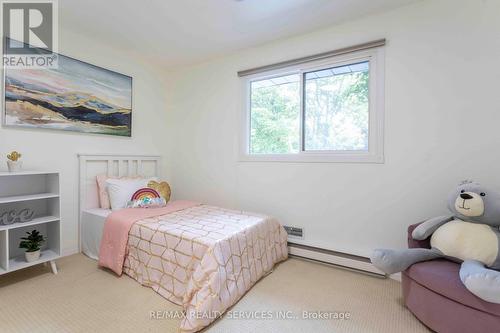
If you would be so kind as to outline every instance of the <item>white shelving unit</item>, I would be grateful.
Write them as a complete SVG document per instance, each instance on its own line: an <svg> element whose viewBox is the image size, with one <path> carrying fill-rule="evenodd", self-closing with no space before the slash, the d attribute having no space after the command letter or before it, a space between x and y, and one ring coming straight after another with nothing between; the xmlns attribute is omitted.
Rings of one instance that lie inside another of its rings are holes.
<svg viewBox="0 0 500 333"><path fill-rule="evenodd" d="M41 263L50 262L53 273L57 274L55 260L61 256L61 233L59 172L40 172L22 172L10 173L0 172L0 216L4 213L13 210L18 211L25 208L29 208L35 212L33 219L28 222L6 225L0 224L0 275ZM20 238L25 236L26 232L30 232L37 229L48 240L42 245L40 259L30 263L26 262L23 249L19 249Z"/></svg>

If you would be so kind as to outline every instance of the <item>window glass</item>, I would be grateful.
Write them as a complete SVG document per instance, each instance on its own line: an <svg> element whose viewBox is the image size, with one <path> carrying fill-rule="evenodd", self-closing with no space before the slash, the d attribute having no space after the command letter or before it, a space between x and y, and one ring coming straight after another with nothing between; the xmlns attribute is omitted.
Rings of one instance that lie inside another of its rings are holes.
<svg viewBox="0 0 500 333"><path fill-rule="evenodd" d="M369 62L363 62L305 73L304 92L304 151L367 151L369 139Z"/></svg>
<svg viewBox="0 0 500 333"><path fill-rule="evenodd" d="M289 75L251 82L250 93L250 154L285 154L298 153L300 149L300 75L296 74L294 75Z"/></svg>

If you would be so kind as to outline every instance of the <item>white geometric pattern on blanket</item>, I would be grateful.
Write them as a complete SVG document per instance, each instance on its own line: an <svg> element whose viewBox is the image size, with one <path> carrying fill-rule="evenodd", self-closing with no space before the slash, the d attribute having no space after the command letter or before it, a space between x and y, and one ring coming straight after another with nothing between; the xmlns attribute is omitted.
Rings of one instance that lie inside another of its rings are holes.
<svg viewBox="0 0 500 333"><path fill-rule="evenodd" d="M184 307L186 316L181 325L181 330L187 332L195 332L211 323L217 314L221 314L229 307L238 301L261 277L270 272L275 264L287 258L287 235L282 226L274 219L265 216L204 205L201 205L158 217L141 220L133 225L129 233L128 252L124 266L124 272L142 284L150 287L169 300Z"/></svg>

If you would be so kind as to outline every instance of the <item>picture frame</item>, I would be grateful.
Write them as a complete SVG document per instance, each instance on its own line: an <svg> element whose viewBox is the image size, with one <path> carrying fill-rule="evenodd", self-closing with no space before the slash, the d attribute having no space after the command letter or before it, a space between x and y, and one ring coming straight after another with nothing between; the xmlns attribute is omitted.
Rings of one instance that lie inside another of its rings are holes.
<svg viewBox="0 0 500 333"><path fill-rule="evenodd" d="M97 134L132 137L133 99L133 77L61 54L57 54L58 68L27 69L23 68L7 68L3 65L2 114L2 123L4 127L15 127L69 131L91 134Z"/></svg>

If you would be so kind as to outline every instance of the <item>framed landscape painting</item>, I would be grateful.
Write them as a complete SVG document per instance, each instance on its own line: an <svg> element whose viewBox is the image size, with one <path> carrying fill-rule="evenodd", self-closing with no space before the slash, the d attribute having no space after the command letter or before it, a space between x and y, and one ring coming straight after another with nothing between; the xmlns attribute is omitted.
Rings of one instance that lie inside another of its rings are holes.
<svg viewBox="0 0 500 333"><path fill-rule="evenodd" d="M14 69L4 68L4 125L33 128L71 131L131 137L132 123L132 78L128 76L62 55L58 55L58 68L30 69Z"/></svg>

